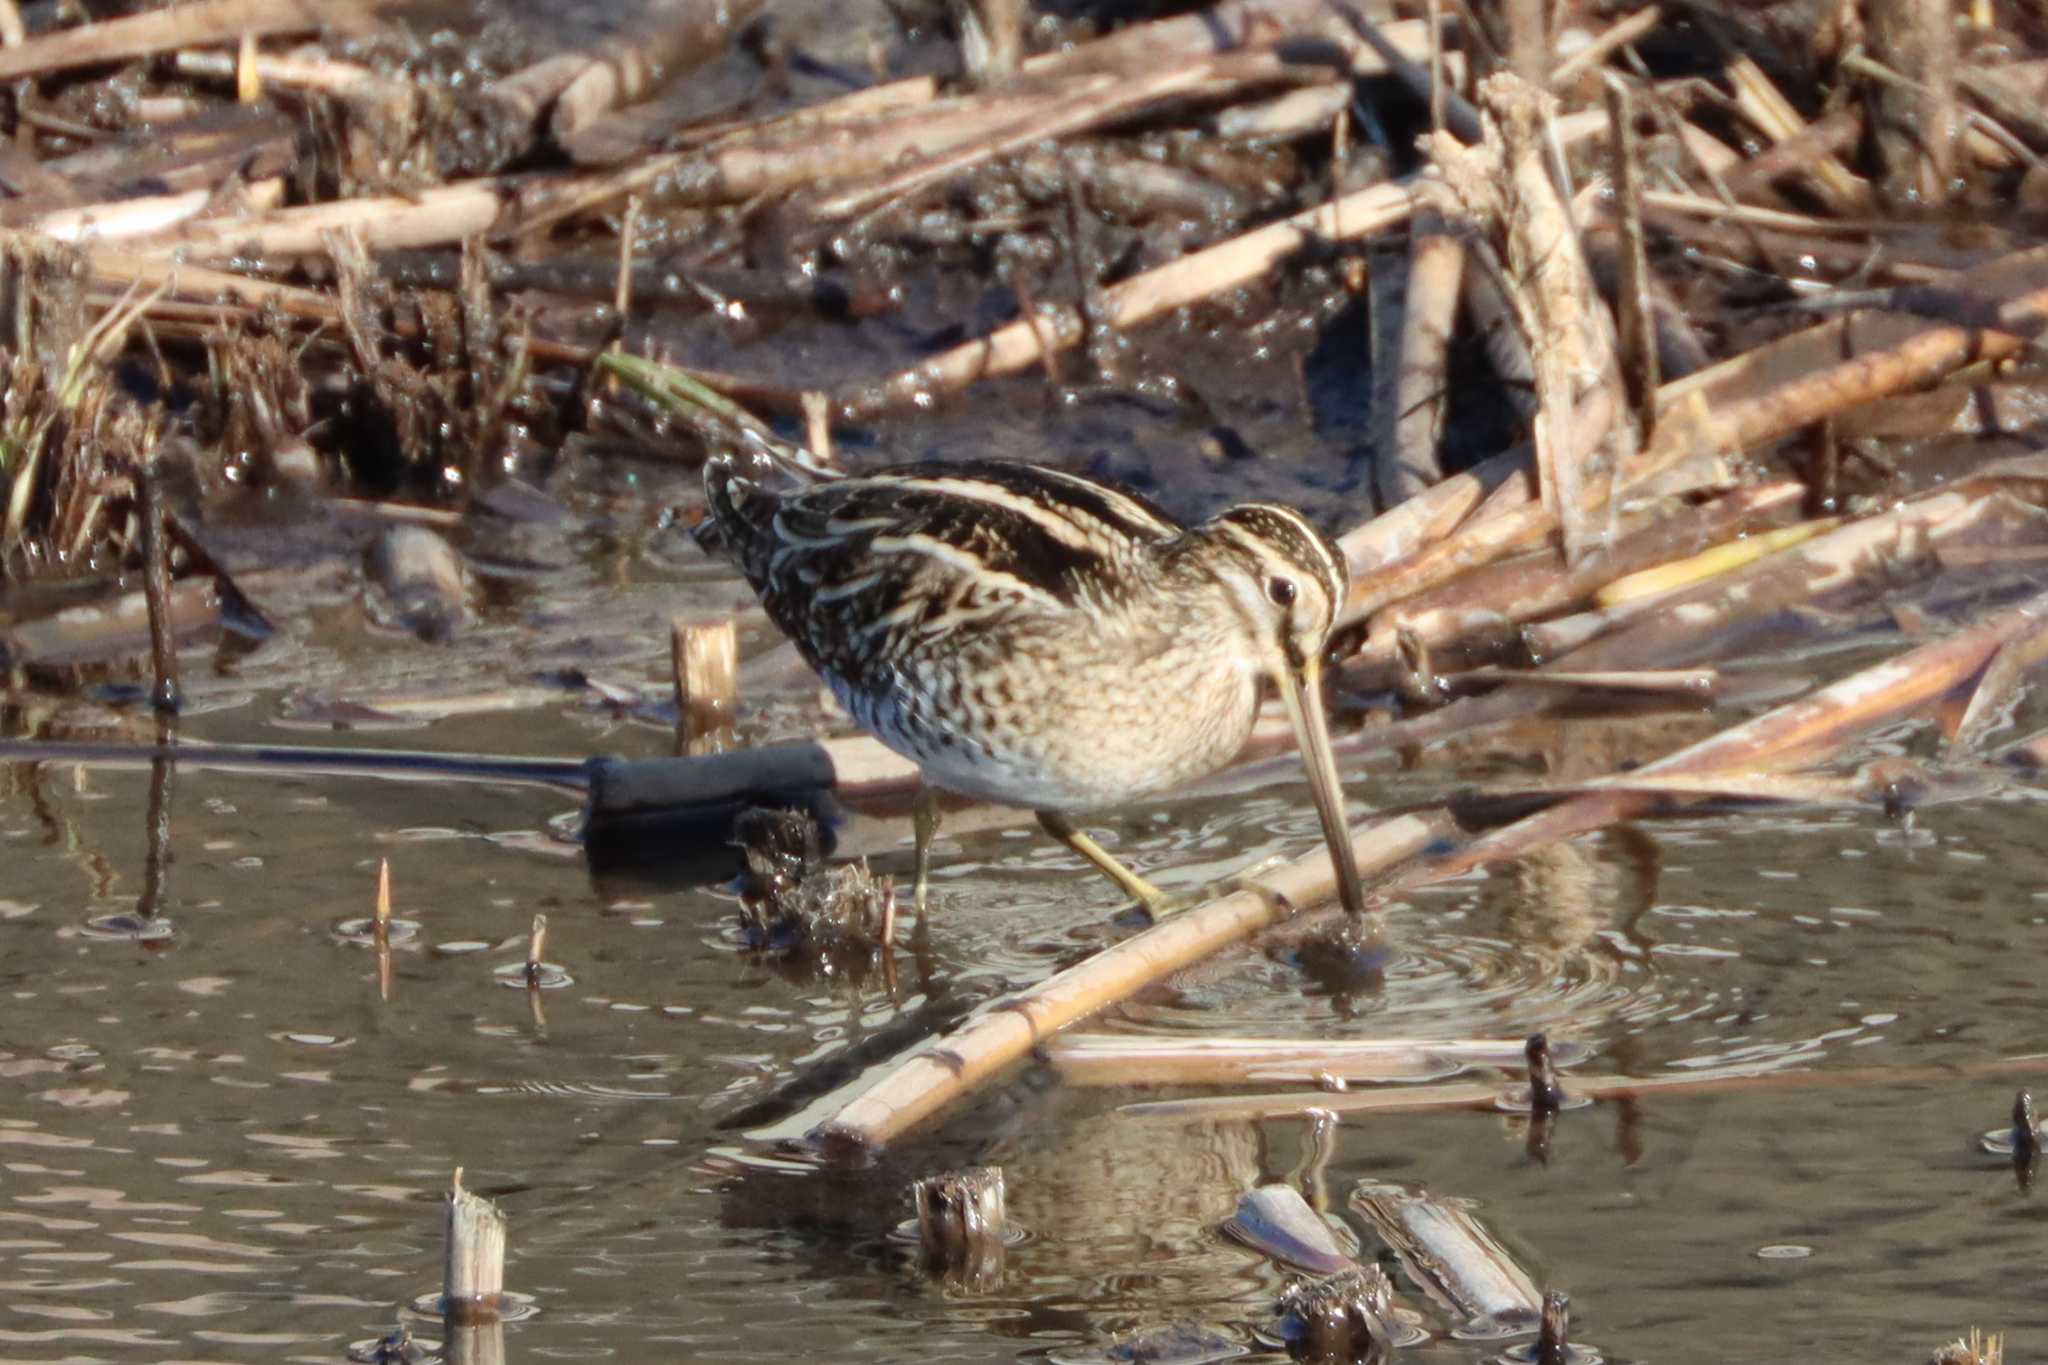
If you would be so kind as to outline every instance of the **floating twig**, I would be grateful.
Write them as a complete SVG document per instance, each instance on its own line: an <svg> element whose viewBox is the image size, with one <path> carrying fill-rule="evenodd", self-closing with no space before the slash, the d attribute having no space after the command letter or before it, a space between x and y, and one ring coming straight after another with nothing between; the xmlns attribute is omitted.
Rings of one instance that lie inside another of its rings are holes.
<svg viewBox="0 0 2048 1365"><path fill-rule="evenodd" d="M1336 1078L1355 1082L1433 1079L1474 1067L1506 1067L1524 1059L1525 1043L1507 1039L1408 1040L1212 1037L1185 1039L1123 1033L1070 1031L1048 1041L1042 1048L1047 1059L1070 1085L1214 1085Z"/></svg>
<svg viewBox="0 0 2048 1365"><path fill-rule="evenodd" d="M1132 1102L1118 1108L1122 1116L1183 1123L1296 1119L1319 1109L1339 1114L1422 1113L1461 1110L1501 1111L1503 1094L1499 1086L1465 1081L1342 1092L1322 1090ZM1661 1095L1682 1097L1788 1087L1849 1087L1947 1083L1965 1077L1997 1077L2048 1072L2048 1056L2019 1056L1957 1066L1902 1069L1783 1070L1771 1066L1729 1067L1703 1073L1665 1074L1643 1077L1574 1075L1571 1089L1575 1097L1584 1101L1635 1100Z"/></svg>

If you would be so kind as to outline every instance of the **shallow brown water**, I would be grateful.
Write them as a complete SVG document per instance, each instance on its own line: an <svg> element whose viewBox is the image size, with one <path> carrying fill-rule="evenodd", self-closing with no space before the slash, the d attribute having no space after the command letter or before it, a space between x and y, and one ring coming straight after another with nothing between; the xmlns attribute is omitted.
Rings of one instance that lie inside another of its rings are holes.
<svg viewBox="0 0 2048 1365"><path fill-rule="evenodd" d="M577 797L547 788L177 770L163 795L170 857L157 908L173 932L153 945L94 936L95 917L133 913L149 882L151 772L20 761L0 766L5 1025L0 1048L0 1355L19 1360L334 1360L437 1285L442 1193L455 1166L512 1217L509 1281L538 1311L505 1329L515 1358L888 1361L1032 1359L1187 1320L1239 1333L1264 1320L1285 1275L1215 1230L1244 1190L1292 1171L1306 1139L1301 1121L1176 1123L1119 1114L1140 1092L1069 1089L1033 1068L867 1172L806 1172L767 1161L753 1138L802 1128L823 1090L908 1047L933 1026L1119 936L1108 889L1021 826L948 839L931 954L902 960L898 986L787 976L737 949L730 897L667 872L593 870L573 838ZM1540 1283L1571 1291L1580 1338L1625 1361L1914 1359L1972 1323L2037 1337L2040 1208L1976 1139L2000 1123L2024 1074L1929 1076L2038 1051L2048 919L2036 790L2013 785L1989 800L1924 809L1910 826L1857 812L1757 812L1618 830L1398 904L1384 989L1339 1000L1280 960L1239 951L1115 1013L1117 1030L1439 1038L1549 1033L1588 1044L1596 1074L1766 1066L1843 1082L1605 1104L1563 1115L1546 1164L1527 1154L1522 1121L1478 1112L1371 1116L1344 1124L1326 1180L1336 1208L1358 1180L1398 1181L1469 1202ZM376 628L353 599L307 607L252 653L187 651L188 738L555 754L667 752L661 724L580 696L388 733L340 734L288 718L402 689L450 694L568 664L661 699L667 611L740 599L655 521L689 476L626 465L585 469L565 486L572 517L527 548L556 558L545 582L499 585L472 630L443 650ZM1172 889L1316 841L1305 791L1293 785L1119 813L1103 827ZM888 1240L912 1176L979 1161L1002 1164L1027 1241L984 1292L933 1285ZM419 922L380 1000L373 956L336 927L367 912L379 859L391 861L398 915ZM9 710L9 730L71 737L148 729L116 709L51 696ZM496 980L538 910L571 984L531 1000ZM1422 799L1475 774L1362 767L1350 780L1358 806ZM809 724L801 686L770 710L766 734ZM1502 1346L1440 1338L1431 1358L1479 1362Z"/></svg>

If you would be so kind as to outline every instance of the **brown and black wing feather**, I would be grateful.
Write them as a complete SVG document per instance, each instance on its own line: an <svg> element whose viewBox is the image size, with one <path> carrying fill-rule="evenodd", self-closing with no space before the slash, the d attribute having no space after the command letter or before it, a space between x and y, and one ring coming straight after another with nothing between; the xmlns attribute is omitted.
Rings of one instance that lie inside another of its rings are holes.
<svg viewBox="0 0 2048 1365"><path fill-rule="evenodd" d="M858 676L881 658L906 659L959 633L966 623L1019 625L1036 616L1051 628L1074 610L1127 582L1131 560L1180 535L1182 529L1140 496L1109 484L1023 465L980 461L908 466L775 492L724 471L706 473L717 538L759 593L769 614L819 668Z"/></svg>

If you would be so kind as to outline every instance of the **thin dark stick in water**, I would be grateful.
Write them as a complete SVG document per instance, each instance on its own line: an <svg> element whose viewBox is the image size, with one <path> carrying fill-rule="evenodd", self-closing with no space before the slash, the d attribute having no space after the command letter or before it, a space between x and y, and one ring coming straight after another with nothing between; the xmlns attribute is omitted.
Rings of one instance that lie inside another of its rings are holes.
<svg viewBox="0 0 2048 1365"><path fill-rule="evenodd" d="M153 675L152 704L158 712L173 713L180 707L175 634L170 600L171 590L170 548L165 531L166 509L157 472L153 464L139 470L145 594L150 632Z"/></svg>
<svg viewBox="0 0 2048 1365"><path fill-rule="evenodd" d="M137 915L147 920L159 914L168 890L172 848L171 811L175 774L169 756L160 756L152 762L147 817L146 857L143 889L137 904ZM174 734L175 718L166 716L159 723Z"/></svg>

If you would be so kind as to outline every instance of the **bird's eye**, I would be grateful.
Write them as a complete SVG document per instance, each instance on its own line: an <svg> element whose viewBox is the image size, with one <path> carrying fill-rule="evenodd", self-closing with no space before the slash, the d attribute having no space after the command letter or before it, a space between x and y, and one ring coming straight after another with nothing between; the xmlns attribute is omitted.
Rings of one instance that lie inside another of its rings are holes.
<svg viewBox="0 0 2048 1365"><path fill-rule="evenodd" d="M1270 600L1277 605L1284 607L1291 606L1296 599L1297 589L1295 582L1287 577L1275 577L1269 580L1266 589Z"/></svg>

